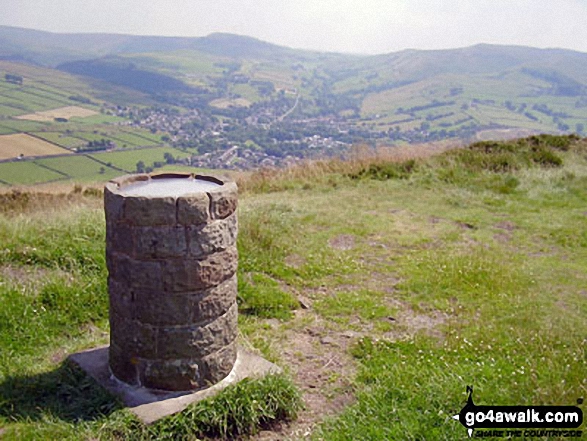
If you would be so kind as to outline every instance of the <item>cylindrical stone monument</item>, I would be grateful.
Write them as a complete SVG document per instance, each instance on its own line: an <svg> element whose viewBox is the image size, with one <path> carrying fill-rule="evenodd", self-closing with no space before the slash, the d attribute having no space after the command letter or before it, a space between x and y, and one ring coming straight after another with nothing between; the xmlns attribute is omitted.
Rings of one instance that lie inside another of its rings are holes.
<svg viewBox="0 0 587 441"><path fill-rule="evenodd" d="M231 372L237 357L237 284L236 280L237 258L236 242L237 232L237 185L229 179L186 174L140 175L123 176L110 182L105 186L105 208L107 229L106 248L110 305L110 332L109 365L112 373L118 380L131 385L166 391L184 391L200 389L217 383Z"/></svg>

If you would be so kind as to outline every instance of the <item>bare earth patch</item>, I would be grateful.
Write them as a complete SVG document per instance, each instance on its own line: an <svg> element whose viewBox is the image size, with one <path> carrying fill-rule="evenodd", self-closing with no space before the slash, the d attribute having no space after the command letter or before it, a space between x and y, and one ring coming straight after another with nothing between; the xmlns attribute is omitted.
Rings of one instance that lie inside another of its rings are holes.
<svg viewBox="0 0 587 441"><path fill-rule="evenodd" d="M22 155L26 157L33 156L44 156L64 154L71 154L72 152L45 141L26 134L13 134L9 135L0 135L0 160L5 159L11 159L16 158Z"/></svg>
<svg viewBox="0 0 587 441"><path fill-rule="evenodd" d="M293 254L285 257L284 261L286 265L292 268L297 269L301 268L306 262L305 258L297 254Z"/></svg>
<svg viewBox="0 0 587 441"><path fill-rule="evenodd" d="M512 238L512 233L517 227L513 222L509 221L502 221L496 224L495 223L495 227L501 231L493 235L494 239L499 242L504 243L510 242Z"/></svg>
<svg viewBox="0 0 587 441"><path fill-rule="evenodd" d="M60 118L69 119L73 117L80 117L82 118L92 116L98 114L97 112L77 106L67 106L65 107L18 116L15 119L28 120L42 122L49 122L54 121L55 118Z"/></svg>
<svg viewBox="0 0 587 441"><path fill-rule="evenodd" d="M286 332L283 341L284 348L280 354L282 360L280 364L289 370L302 394L305 407L300 413L297 420L289 424L275 427L273 431L263 431L254 438L265 441L308 439L313 431L314 427L328 417L338 414L354 400L351 383L356 373L356 365L353 359L348 353L348 348L353 340L347 335L329 330L321 318L311 311L297 310L295 320L305 321L314 320L310 325L297 329L291 329Z"/></svg>
<svg viewBox="0 0 587 441"><path fill-rule="evenodd" d="M357 364L354 358L350 355L349 350L360 338L367 337L380 338L392 341L409 339L420 332L441 340L445 337L440 328L450 319L447 314L436 310L418 312L405 303L393 298L394 286L401 281L390 274L377 274L370 281L378 286L384 278L388 294L385 302L397 312L388 318L393 329L384 333L373 331L373 324L363 320L350 318L351 329L342 328L317 314L312 308L312 301L303 309L296 310L294 319L288 323L278 344L282 349L279 354L281 359L279 364L291 373L294 381L301 391L305 407L300 413L297 420L287 424L283 424L261 432L252 439L259 441L294 440L309 439L315 428L327 418L337 415L354 402L354 393L352 383L357 371ZM355 286L338 286L334 288L318 288L295 295L315 299L337 292L359 289ZM274 322L271 326L277 330L280 322Z"/></svg>
<svg viewBox="0 0 587 441"><path fill-rule="evenodd" d="M47 277L50 271L39 267L24 267L12 265L0 266L0 279L4 279L11 283L17 283L22 284L41 280Z"/></svg>
<svg viewBox="0 0 587 441"><path fill-rule="evenodd" d="M229 99L220 98L210 102L210 105L222 109L226 109L232 107L249 107L251 104L251 102L243 98Z"/></svg>
<svg viewBox="0 0 587 441"><path fill-rule="evenodd" d="M350 250L354 248L355 244L355 237L351 235L339 235L329 240L329 246L334 249L339 250Z"/></svg>

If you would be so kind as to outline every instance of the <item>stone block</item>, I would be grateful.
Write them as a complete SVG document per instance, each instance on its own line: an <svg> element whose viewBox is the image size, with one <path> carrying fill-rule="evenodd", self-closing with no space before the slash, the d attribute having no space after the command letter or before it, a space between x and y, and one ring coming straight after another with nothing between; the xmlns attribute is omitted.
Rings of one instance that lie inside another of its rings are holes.
<svg viewBox="0 0 587 441"><path fill-rule="evenodd" d="M126 283L121 283L112 278L108 279L109 303L110 312L126 319L132 320L142 315L142 309L145 305L135 300L137 300L134 294Z"/></svg>
<svg viewBox="0 0 587 441"><path fill-rule="evenodd" d="M115 193L116 185L110 183L105 186L104 193L104 200L106 221L112 223L120 222L123 218L124 212L124 197L120 195Z"/></svg>
<svg viewBox="0 0 587 441"><path fill-rule="evenodd" d="M179 223L186 226L204 224L208 222L210 215L209 211L210 203L210 199L206 193L199 193L191 195L179 197L177 201L177 218Z"/></svg>
<svg viewBox="0 0 587 441"><path fill-rule="evenodd" d="M203 321L207 321L220 316L227 312L236 303L237 293L237 279L236 274L221 284L208 290L193 298L193 303L191 308L192 314L191 318L193 323L198 323Z"/></svg>
<svg viewBox="0 0 587 441"><path fill-rule="evenodd" d="M225 250L236 245L236 240L238 229L237 214L234 213L225 219L216 220L199 227L187 227L187 234L189 246L189 253L191 256L198 257Z"/></svg>
<svg viewBox="0 0 587 441"><path fill-rule="evenodd" d="M106 255L106 261L107 267L109 274L109 280L112 279L119 282L126 281L130 281L130 261L129 257L122 253L111 250L107 248Z"/></svg>
<svg viewBox="0 0 587 441"><path fill-rule="evenodd" d="M163 285L166 292L191 292L206 289L217 285L231 277L236 272L237 266L237 252L236 247L232 247L224 251L212 254L200 259L188 258L181 260L169 260L162 263L163 267Z"/></svg>
<svg viewBox="0 0 587 441"><path fill-rule="evenodd" d="M215 190L208 192L208 195L210 199L210 212L212 219L224 219L236 211L238 202L238 189L236 183L232 182L226 182L224 185Z"/></svg>
<svg viewBox="0 0 587 441"><path fill-rule="evenodd" d="M129 311L121 314L133 318L138 318L143 323L158 327L195 325L212 320L225 314L236 301L237 289L236 274L226 281L214 287L204 290L191 293L168 293L160 291L142 290L130 292L117 284L111 286L111 308L115 311L124 310ZM113 293L118 293L114 297Z"/></svg>
<svg viewBox="0 0 587 441"><path fill-rule="evenodd" d="M157 358L164 359L174 359L199 358L218 351L235 340L238 334L237 327L237 307L235 303L225 314L215 320L204 326L181 327L159 328L157 336Z"/></svg>
<svg viewBox="0 0 587 441"><path fill-rule="evenodd" d="M170 391L184 391L197 389L202 386L199 367L195 360L175 359L177 360L142 360L139 369L139 373L141 384L146 387L154 389L160 389Z"/></svg>
<svg viewBox="0 0 587 441"><path fill-rule="evenodd" d="M218 351L207 356L201 359L200 363L202 379L206 381L210 385L215 384L225 378L231 371L237 358L237 354L238 350L236 341L234 341Z"/></svg>
<svg viewBox="0 0 587 441"><path fill-rule="evenodd" d="M163 290L162 277L162 264L158 261L146 261L128 258L128 265L129 279L121 279L117 277L117 280L130 280L130 288L135 290L148 289L158 291Z"/></svg>
<svg viewBox="0 0 587 441"><path fill-rule="evenodd" d="M156 227L133 227L131 236L134 236L134 257L141 259L155 259L181 257L187 253L186 229L182 226L158 226Z"/></svg>
<svg viewBox="0 0 587 441"><path fill-rule="evenodd" d="M120 252L130 256L133 252L135 245L133 240L134 236L133 233L134 229L128 225L122 224L116 224L112 222L106 222L106 242L108 250Z"/></svg>
<svg viewBox="0 0 587 441"><path fill-rule="evenodd" d="M112 341L109 348L109 365L112 372L117 379L131 385L139 386L139 381L137 373L137 368L138 360L128 356L128 351L119 347Z"/></svg>
<svg viewBox="0 0 587 441"><path fill-rule="evenodd" d="M149 325L144 324L138 321L121 316L111 311L110 316L110 331L111 341L118 347L125 352L123 353L125 358L139 357L140 358L157 358L158 354L158 340L157 342L158 329Z"/></svg>
<svg viewBox="0 0 587 441"><path fill-rule="evenodd" d="M176 200L172 197L146 197L134 196L125 198L124 215L124 220L130 224L140 226L175 225L177 221L176 216Z"/></svg>

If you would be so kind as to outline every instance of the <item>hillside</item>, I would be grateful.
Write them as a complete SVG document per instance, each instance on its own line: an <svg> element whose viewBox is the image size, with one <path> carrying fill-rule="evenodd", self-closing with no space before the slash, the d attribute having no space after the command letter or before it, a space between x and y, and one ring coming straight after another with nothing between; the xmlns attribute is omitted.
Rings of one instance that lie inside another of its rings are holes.
<svg viewBox="0 0 587 441"><path fill-rule="evenodd" d="M507 142L483 142L431 156L413 149L380 150L376 157L358 153L353 162L322 161L291 169L252 173L240 179L239 234L239 343L286 368L286 375L232 389L218 400L197 405L151 426L143 426L85 375L64 361L69 353L108 342L108 316L102 199L99 191L9 192L0 195L0 363L0 435L5 439L193 439L208 436L227 439L263 430L251 439L381 440L386 439L466 439L466 430L451 418L466 402L466 385L474 386L476 402L491 405L572 405L587 393L585 376L587 317L585 281L587 262L587 139L541 136ZM300 393L306 408L300 409L296 393Z"/></svg>
<svg viewBox="0 0 587 441"><path fill-rule="evenodd" d="M483 139L503 139L540 133L584 133L587 122L587 54L569 50L487 45L432 51L411 50L372 56L312 52L278 46L248 37L218 33L199 38L150 37L101 34L56 34L0 26L0 92L0 134L30 134L77 154L80 150L125 150L141 147L174 148L173 157L188 167L243 169L290 165L302 159L348 155L353 145L390 146L436 142L460 143ZM168 165L162 155L145 151L145 157L123 167L110 160L101 165L109 174L136 170L139 160L149 169ZM100 113L99 117L60 118L60 108L70 105ZM38 180L24 182L0 178L7 185L42 183L56 179L73 180L76 176L40 173ZM27 151L8 151L0 157L27 162L37 161ZM12 176L21 174L13 168L37 169L35 165L1 165ZM47 112L54 117L40 123L38 115L27 119L34 112ZM100 179L93 173L81 178L86 181Z"/></svg>

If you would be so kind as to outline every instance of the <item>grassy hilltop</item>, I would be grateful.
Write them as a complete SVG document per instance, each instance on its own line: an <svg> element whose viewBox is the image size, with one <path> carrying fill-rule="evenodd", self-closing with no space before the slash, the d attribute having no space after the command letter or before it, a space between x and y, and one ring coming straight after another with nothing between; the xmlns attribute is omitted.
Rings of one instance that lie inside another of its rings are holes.
<svg viewBox="0 0 587 441"><path fill-rule="evenodd" d="M240 177L239 343L284 367L286 375L245 383L227 391L216 400L191 407L148 428L141 425L87 377L63 361L69 353L109 341L103 215L100 190L90 189L49 194L7 191L0 196L0 438L9 439L191 439L252 433L254 439L316 439L335 440L428 439L449 440L465 438L464 428L451 418L466 401L465 386L474 385L476 405L573 405L586 394L587 332L586 282L587 254L587 141L576 137L544 135L507 142L483 142L433 155L415 149L357 152L352 161L323 161L275 172L258 172Z"/></svg>

